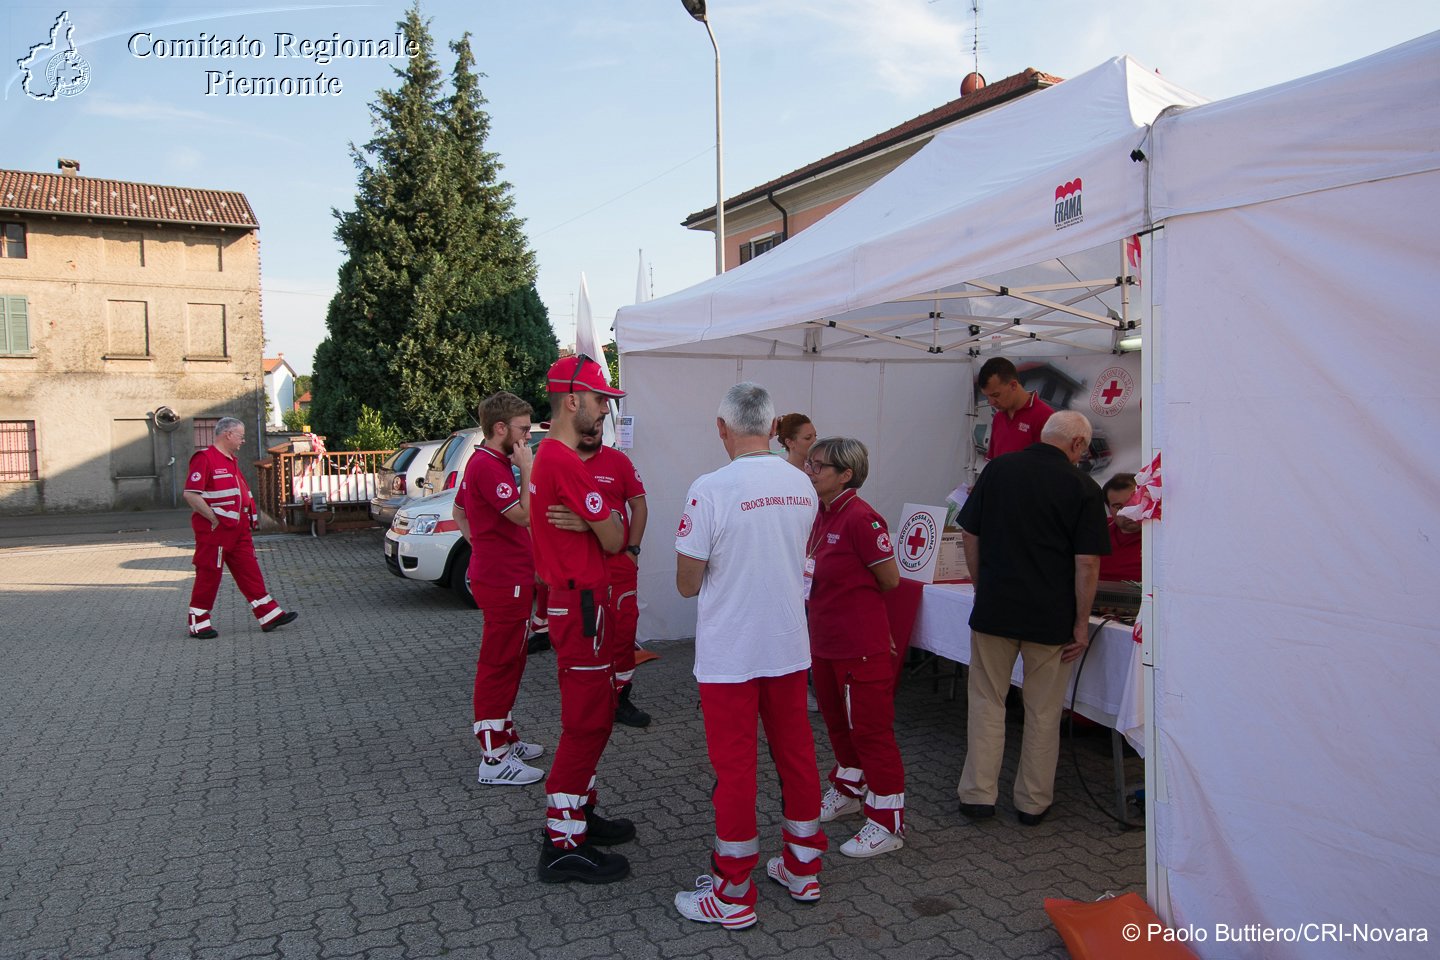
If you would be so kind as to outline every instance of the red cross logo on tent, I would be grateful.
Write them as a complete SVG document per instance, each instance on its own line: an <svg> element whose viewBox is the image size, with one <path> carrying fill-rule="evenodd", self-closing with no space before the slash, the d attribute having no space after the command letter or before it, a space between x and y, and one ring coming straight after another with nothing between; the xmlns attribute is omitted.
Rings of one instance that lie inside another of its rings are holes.
<svg viewBox="0 0 1440 960"><path fill-rule="evenodd" d="M1112 379L1107 387L1103 389L1101 394L1107 406L1113 403L1116 398L1122 395L1124 391L1117 380Z"/></svg>

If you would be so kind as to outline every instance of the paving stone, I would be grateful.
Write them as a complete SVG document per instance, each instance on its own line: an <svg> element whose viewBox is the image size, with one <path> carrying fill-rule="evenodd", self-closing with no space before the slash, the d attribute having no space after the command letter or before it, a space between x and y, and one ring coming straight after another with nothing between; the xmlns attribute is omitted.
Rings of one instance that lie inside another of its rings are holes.
<svg viewBox="0 0 1440 960"><path fill-rule="evenodd" d="M1112 792L1108 739L1087 739L1062 749L1055 813L1039 828L1020 828L1004 793L996 820L975 825L957 816L955 789L965 750L965 698L932 691L926 668L904 680L897 701L897 732L907 768L907 847L872 861L849 861L837 852L860 822L831 823L820 904L799 905L763 876L763 860L779 852L780 792L761 745L759 925L733 932L682 919L671 900L707 867L712 833L709 768L687 642L656 644L661 659L639 668L634 697L657 721L647 730L616 729L598 775L602 811L636 819L640 837L625 848L634 876L612 887L545 886L534 881L543 787L484 787L474 782L478 752L469 731L470 684L481 620L446 592L393 577L383 563L378 530L318 538L272 536L255 545L272 592L303 618L275 634L262 634L227 577L214 614L221 638L200 643L181 636L190 576L189 545L160 540L45 547L0 547L0 594L10 631L0 637L0 723L8 742L0 757L0 837L1 957L207 958L238 960L248 957L647 958L1064 958L1066 952L1040 906L1045 895L1085 899L1144 887L1144 832L1121 830L1086 798L1079 776L1103 804ZM553 750L559 733L554 656L531 657L514 717L523 735ZM1011 725L1002 784L1012 783L1021 732ZM833 761L818 715L811 715L821 764ZM1141 762L1131 756L1126 779L1140 780Z"/></svg>

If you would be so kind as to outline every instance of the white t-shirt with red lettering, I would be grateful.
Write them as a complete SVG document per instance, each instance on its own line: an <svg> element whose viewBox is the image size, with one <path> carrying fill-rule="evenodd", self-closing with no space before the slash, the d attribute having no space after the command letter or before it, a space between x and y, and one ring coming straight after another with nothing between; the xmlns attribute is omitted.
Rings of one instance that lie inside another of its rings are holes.
<svg viewBox="0 0 1440 960"><path fill-rule="evenodd" d="M675 542L677 553L708 562L700 590L694 675L701 683L738 683L761 677L781 676L810 667L810 648L802 593L806 541L816 514L818 499L807 476L776 454L745 455L694 482L687 495Z"/></svg>

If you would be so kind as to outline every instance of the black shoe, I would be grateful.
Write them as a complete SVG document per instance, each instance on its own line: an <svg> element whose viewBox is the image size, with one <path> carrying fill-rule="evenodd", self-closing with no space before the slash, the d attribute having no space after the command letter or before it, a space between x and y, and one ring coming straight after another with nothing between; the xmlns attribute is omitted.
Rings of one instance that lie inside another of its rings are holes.
<svg viewBox="0 0 1440 960"><path fill-rule="evenodd" d="M630 819L624 818L609 819L597 814L593 804L587 804L583 807L586 816L587 826L586 841L597 846L612 846L632 841L636 835L635 825Z"/></svg>
<svg viewBox="0 0 1440 960"><path fill-rule="evenodd" d="M1017 819L1020 824L1027 826L1037 826L1042 823L1050 811L1051 807L1047 807L1043 811L1034 814L1017 810Z"/></svg>
<svg viewBox="0 0 1440 960"><path fill-rule="evenodd" d="M621 690L615 713L615 722L628 726L638 728L647 727L651 722L651 717L648 713L634 705L630 698L632 687L628 685Z"/></svg>
<svg viewBox="0 0 1440 960"><path fill-rule="evenodd" d="M219 635L218 631L213 628L207 628L203 630L195 632L190 632L187 634L190 638L203 640L216 639Z"/></svg>
<svg viewBox="0 0 1440 960"><path fill-rule="evenodd" d="M591 884L602 884L616 882L627 878L631 870L628 861L623 855L602 852L587 842L573 849L565 850L554 846L547 837L543 838L538 867L538 879L545 883L561 883L573 880Z"/></svg>
<svg viewBox="0 0 1440 960"><path fill-rule="evenodd" d="M548 630L535 633L530 636L527 641L527 656L548 650L552 648Z"/></svg>
<svg viewBox="0 0 1440 960"><path fill-rule="evenodd" d="M996 809L994 804L973 804L961 802L958 807L961 815L971 820L981 820L995 817Z"/></svg>
<svg viewBox="0 0 1440 960"><path fill-rule="evenodd" d="M282 612L278 617L261 626L262 632L270 632L294 621L299 617L298 612L292 611Z"/></svg>

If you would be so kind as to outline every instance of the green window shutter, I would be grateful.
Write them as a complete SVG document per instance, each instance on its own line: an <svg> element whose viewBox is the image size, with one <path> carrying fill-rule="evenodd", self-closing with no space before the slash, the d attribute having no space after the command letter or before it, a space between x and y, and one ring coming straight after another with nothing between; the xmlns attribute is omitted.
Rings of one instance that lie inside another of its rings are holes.
<svg viewBox="0 0 1440 960"><path fill-rule="evenodd" d="M4 334L3 352L9 354L27 354L31 349L28 327L28 317L27 300L23 297L4 297Z"/></svg>

